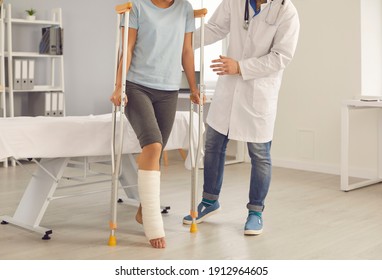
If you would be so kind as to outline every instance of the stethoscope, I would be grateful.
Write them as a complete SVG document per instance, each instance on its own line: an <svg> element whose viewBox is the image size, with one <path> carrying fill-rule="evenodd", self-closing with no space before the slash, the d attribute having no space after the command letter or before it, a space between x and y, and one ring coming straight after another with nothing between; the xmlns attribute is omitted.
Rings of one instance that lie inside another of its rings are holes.
<svg viewBox="0 0 382 280"><path fill-rule="evenodd" d="M243 28L246 30L248 30L249 26L249 1L251 0L246 0L245 11L244 15L244 19ZM272 7L272 4L274 0L269 0L271 1L269 5L270 5L268 11L267 15L265 19L265 22L271 25L274 25L276 22L281 9L281 6L280 6L278 11L277 16L271 24L268 20L268 16L270 11ZM281 5L283 5L285 4L285 0L282 0Z"/></svg>

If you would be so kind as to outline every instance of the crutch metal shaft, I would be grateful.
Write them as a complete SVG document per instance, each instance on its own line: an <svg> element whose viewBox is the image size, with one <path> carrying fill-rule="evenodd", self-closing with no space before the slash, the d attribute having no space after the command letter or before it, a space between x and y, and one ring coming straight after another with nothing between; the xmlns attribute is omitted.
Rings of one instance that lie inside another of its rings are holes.
<svg viewBox="0 0 382 280"><path fill-rule="evenodd" d="M111 210L109 226L110 228L110 235L108 245L111 246L116 246L116 238L115 234L117 227L117 210L118 188L119 176L121 168L121 162L123 146L124 125L126 96L125 88L126 82L126 75L127 71L126 67L127 61L128 31L129 13L133 5L129 2L115 7L115 9L118 15L117 28L116 51L115 75L114 84L114 90L115 90L117 79L119 63L122 63L122 88L120 102L119 106L113 105L112 124L112 175L111 198ZM120 51L120 28L122 17L124 20L124 25L122 49L122 58L120 59L121 52ZM119 112L119 133L118 148L116 148L117 118Z"/></svg>
<svg viewBox="0 0 382 280"><path fill-rule="evenodd" d="M198 216L197 205L198 181L199 165L202 156L203 142L203 105L205 93L204 76L204 20L208 10L204 8L199 10L194 10L194 18L200 18L201 23L200 32L201 43L200 48L200 68L199 91L200 95L199 98L200 102L197 104L198 110L198 132L197 149L195 154L194 149L193 128L194 123L193 119L194 111L194 106L191 100L190 104L190 127L189 136L191 164L192 169L191 174L191 206L190 215L192 218L192 220L190 228L190 232L193 233L197 232L197 227L196 220Z"/></svg>

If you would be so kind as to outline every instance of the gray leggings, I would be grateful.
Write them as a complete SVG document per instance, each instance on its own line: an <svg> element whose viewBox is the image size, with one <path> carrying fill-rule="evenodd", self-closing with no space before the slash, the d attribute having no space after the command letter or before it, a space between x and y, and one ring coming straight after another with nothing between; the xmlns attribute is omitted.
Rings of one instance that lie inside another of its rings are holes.
<svg viewBox="0 0 382 280"><path fill-rule="evenodd" d="M126 115L130 123L136 134L142 148L149 144L158 143L162 143L162 149L166 146L173 124L177 107L178 91L168 91L153 89L127 81L126 82L126 93L128 98L128 102L126 108Z"/></svg>

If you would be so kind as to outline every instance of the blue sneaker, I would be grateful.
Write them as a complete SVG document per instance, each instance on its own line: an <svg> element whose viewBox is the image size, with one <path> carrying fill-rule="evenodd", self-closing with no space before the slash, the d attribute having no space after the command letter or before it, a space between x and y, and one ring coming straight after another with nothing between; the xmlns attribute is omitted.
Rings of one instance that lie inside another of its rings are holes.
<svg viewBox="0 0 382 280"><path fill-rule="evenodd" d="M263 229L263 222L262 217L254 214L249 214L251 215L248 215L244 230L244 235L258 235L262 233Z"/></svg>
<svg viewBox="0 0 382 280"><path fill-rule="evenodd" d="M198 206L198 216L196 219L196 223L198 224L204 221L206 218L215 214L219 211L221 210L220 205L218 200L216 200L211 206L207 207L204 206L201 202ZM186 224L191 224L192 222L192 217L189 215L188 215L183 218L183 223Z"/></svg>

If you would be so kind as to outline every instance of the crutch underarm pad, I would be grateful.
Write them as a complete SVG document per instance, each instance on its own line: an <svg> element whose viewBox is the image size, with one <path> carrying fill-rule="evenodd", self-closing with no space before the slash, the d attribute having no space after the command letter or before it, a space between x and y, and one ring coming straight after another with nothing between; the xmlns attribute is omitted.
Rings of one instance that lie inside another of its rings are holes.
<svg viewBox="0 0 382 280"><path fill-rule="evenodd" d="M132 8L132 4L131 2L127 2L127 3L119 5L118 4L115 8L115 10L118 14L122 14L125 13L125 12L130 10Z"/></svg>
<svg viewBox="0 0 382 280"><path fill-rule="evenodd" d="M204 17L207 13L207 9L205 8L202 9L194 10L194 18L199 18Z"/></svg>

